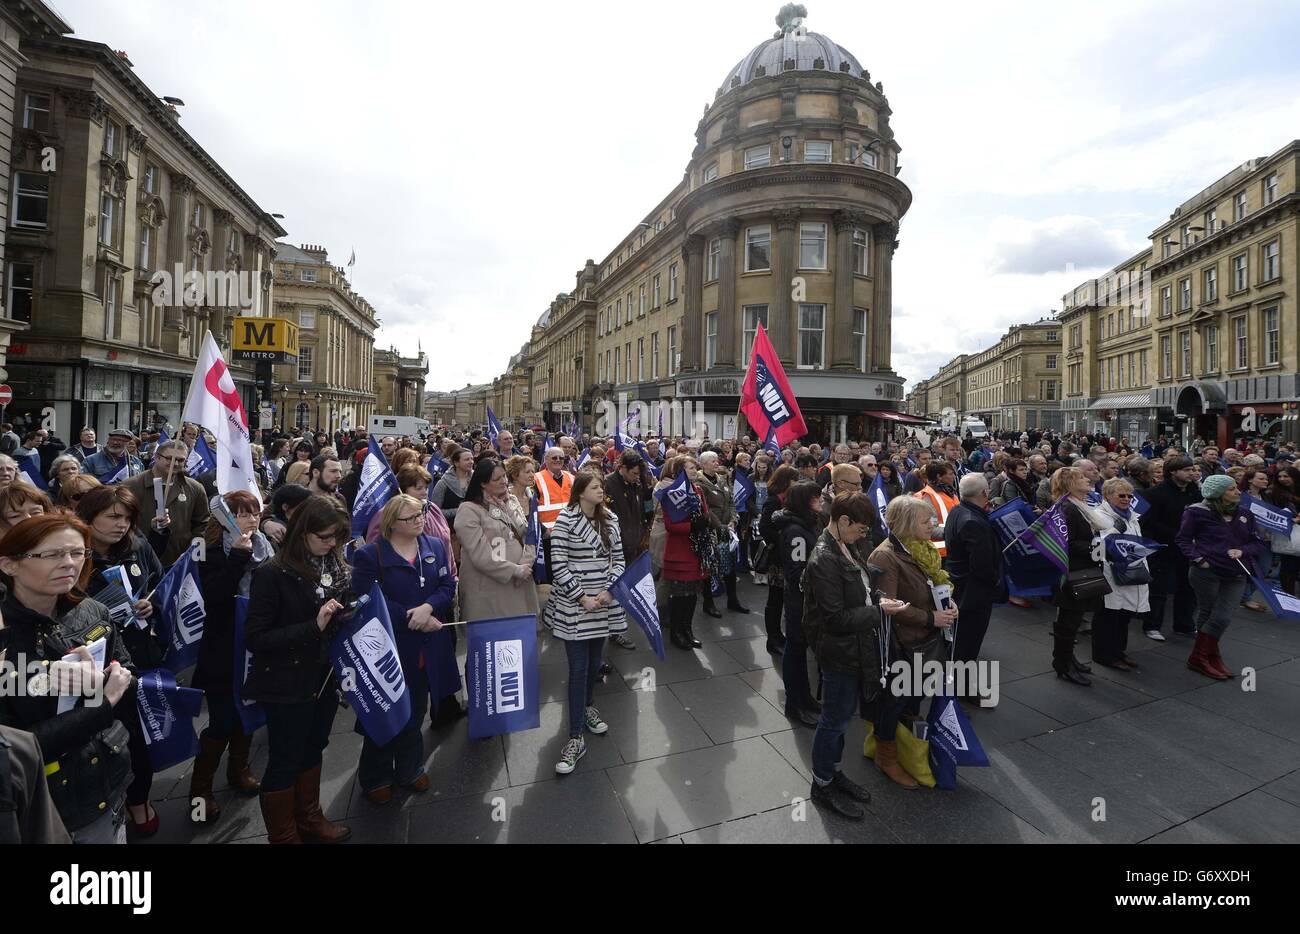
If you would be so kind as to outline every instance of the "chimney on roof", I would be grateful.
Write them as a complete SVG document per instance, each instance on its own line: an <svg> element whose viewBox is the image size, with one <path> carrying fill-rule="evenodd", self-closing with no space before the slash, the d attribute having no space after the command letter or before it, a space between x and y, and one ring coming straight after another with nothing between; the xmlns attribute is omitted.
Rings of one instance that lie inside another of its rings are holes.
<svg viewBox="0 0 1300 934"><path fill-rule="evenodd" d="M133 68L133 64L131 61L127 52L123 50L116 50L115 54L129 67Z"/></svg>
<svg viewBox="0 0 1300 934"><path fill-rule="evenodd" d="M327 251L323 246L304 244L300 247L301 251L324 264L327 259Z"/></svg>

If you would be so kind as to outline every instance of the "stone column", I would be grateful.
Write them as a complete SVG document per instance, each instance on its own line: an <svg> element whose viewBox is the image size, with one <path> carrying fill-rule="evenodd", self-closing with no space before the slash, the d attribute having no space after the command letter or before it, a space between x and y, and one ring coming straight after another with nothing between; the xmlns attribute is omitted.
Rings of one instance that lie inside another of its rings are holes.
<svg viewBox="0 0 1300 934"><path fill-rule="evenodd" d="M171 272L178 261L186 272L190 271L191 261L188 233L191 211L191 196L195 187L192 179L185 175L173 173L170 177L166 251L165 259L158 263L159 268ZM184 282L173 282L172 304L164 307L162 349L171 354L186 355L181 344L181 332L185 323L183 298Z"/></svg>
<svg viewBox="0 0 1300 934"><path fill-rule="evenodd" d="M874 285L873 306L870 311L869 327L871 332L870 367L873 372L880 371L892 372L891 353L892 256L896 245L897 227L892 224L877 224L872 229L871 271Z"/></svg>
<svg viewBox="0 0 1300 934"><path fill-rule="evenodd" d="M854 304L853 232L855 228L866 228L866 217L857 211L839 211L833 217L835 236L834 295L830 331L830 357L832 369L856 369L858 364L853 338Z"/></svg>
<svg viewBox="0 0 1300 934"><path fill-rule="evenodd" d="M718 333L717 362L719 366L736 367L738 335L736 300L736 241L741 225L736 219L724 219L716 229L716 234L720 239L720 260L718 294Z"/></svg>
<svg viewBox="0 0 1300 934"><path fill-rule="evenodd" d="M685 239L682 249L683 259L685 263L685 285L682 330L682 361L681 372L697 372L703 366L702 326L703 253L705 246L705 237L693 233Z"/></svg>
<svg viewBox="0 0 1300 934"><path fill-rule="evenodd" d="M783 364L793 364L797 331L793 316L795 312L791 298L792 282L797 266L797 226L799 211L794 209L783 209L772 213L777 232L773 284L772 302L769 307L767 328L771 341Z"/></svg>

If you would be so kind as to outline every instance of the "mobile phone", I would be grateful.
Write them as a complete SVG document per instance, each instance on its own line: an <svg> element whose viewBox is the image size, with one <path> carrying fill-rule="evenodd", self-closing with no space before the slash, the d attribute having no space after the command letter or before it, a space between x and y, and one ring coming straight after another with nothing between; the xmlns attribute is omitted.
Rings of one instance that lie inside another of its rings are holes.
<svg viewBox="0 0 1300 934"><path fill-rule="evenodd" d="M370 598L368 594L363 594L343 606L336 616L351 615L357 610L365 606L370 603Z"/></svg>

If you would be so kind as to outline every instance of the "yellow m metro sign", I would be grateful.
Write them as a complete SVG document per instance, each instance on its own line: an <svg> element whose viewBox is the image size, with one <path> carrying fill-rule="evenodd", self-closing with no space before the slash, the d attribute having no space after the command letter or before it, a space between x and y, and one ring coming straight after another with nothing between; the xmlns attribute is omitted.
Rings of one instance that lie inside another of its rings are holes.
<svg viewBox="0 0 1300 934"><path fill-rule="evenodd" d="M298 325L288 319L256 317L237 317L234 321L232 348L234 359L281 363L295 363L298 357Z"/></svg>

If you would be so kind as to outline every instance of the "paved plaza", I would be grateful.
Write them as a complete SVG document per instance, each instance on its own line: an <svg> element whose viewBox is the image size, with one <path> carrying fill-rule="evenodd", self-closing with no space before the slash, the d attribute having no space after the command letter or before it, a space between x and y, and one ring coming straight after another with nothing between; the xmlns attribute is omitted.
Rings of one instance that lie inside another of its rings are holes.
<svg viewBox="0 0 1300 934"><path fill-rule="evenodd" d="M351 712L341 710L325 760L322 798L328 818L347 821L355 842L372 843L1030 842L1293 842L1300 838L1300 627L1241 610L1221 645L1229 666L1256 669L1256 691L1243 692L1239 681L1214 683L1184 667L1190 639L1174 635L1164 645L1147 640L1135 625L1129 646L1143 673L1130 675L1095 666L1091 690L1060 682L1050 669L1050 606L997 609L982 655L1001 662L1001 698L997 709L971 711L971 721L991 760L991 768L960 770L956 791L904 790L887 781L862 754L864 724L855 722L846 739L844 770L874 794L865 822L851 823L807 805L801 821L791 799L808 797L812 730L792 725L782 714L784 688L765 646L761 611L766 589L742 583L741 594L754 613L712 620L697 611L696 633L705 645L691 654L670 647L663 663L651 651L607 650L618 672L597 688L597 702L610 733L587 738L588 752L573 775L557 777L553 768L566 734L564 711L567 671L562 648L541 636L541 727L524 733L471 742L464 723L425 734L431 789L418 797L399 791L385 808L368 804L354 781L360 743ZM196 832L188 820L188 763L156 776L154 792L163 827L153 842L266 842L258 802L227 791L223 769L216 786L223 813L213 828ZM253 769L259 776L266 763L265 729L254 742ZM655 691L643 690L645 669L653 669ZM1104 799L1105 821L1093 820L1097 798ZM1085 636L1078 655L1089 654Z"/></svg>

